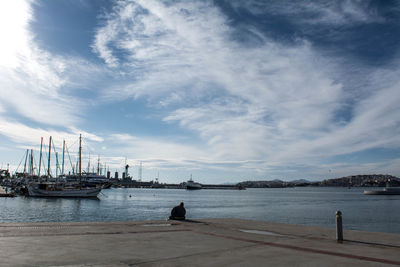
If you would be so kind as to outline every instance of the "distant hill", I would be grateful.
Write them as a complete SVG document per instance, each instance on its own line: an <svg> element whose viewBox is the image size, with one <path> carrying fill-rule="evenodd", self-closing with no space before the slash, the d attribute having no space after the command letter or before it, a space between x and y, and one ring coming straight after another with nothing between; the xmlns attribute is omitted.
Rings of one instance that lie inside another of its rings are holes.
<svg viewBox="0 0 400 267"><path fill-rule="evenodd" d="M283 187L306 186L328 186L355 187L382 187L387 185L392 186L400 186L400 179L394 176L385 174L371 174L367 175L356 175L343 177L339 178L327 179L321 181L313 182L304 179L300 179L288 182L277 179L269 181L247 181L241 182L237 184L247 188L279 188Z"/></svg>
<svg viewBox="0 0 400 267"><path fill-rule="evenodd" d="M394 176L385 174L386 175L380 174L372 174L370 175L356 175L343 177L339 178L329 179L323 180L320 185L323 186L348 186L353 187L351 186L358 187L382 187L387 185L392 186L400 186L400 179Z"/></svg>
<svg viewBox="0 0 400 267"><path fill-rule="evenodd" d="M307 180L302 179L293 181L284 181L277 179L273 180L267 181L247 181L241 182L237 184L247 188L280 188L285 187L304 186L308 186L315 185L315 183L320 183L318 182L311 182Z"/></svg>
<svg viewBox="0 0 400 267"><path fill-rule="evenodd" d="M291 181L293 183L312 183L308 180L304 179L300 179Z"/></svg>

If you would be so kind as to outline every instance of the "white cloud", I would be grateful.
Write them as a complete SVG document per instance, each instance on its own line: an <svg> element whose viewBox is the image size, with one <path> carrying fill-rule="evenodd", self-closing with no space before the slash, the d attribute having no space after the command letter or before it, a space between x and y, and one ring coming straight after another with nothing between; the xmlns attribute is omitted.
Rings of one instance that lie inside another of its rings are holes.
<svg viewBox="0 0 400 267"><path fill-rule="evenodd" d="M35 19L32 7L35 1L26 1L0 1L0 28L4 38L0 45L0 77L1 81L0 94L0 111L11 117L15 117L16 113L36 122L54 126L62 126L67 127L77 124L80 120L82 112L89 103L76 96L79 89L87 90L97 82L103 80L108 74L106 69L75 56L60 56L41 49L36 43L29 24Z"/></svg>
<svg viewBox="0 0 400 267"><path fill-rule="evenodd" d="M0 31L4 39L2 41L0 45L0 66L15 67L18 65L18 55L20 52L25 53L29 51L26 45L26 23L32 17L30 6L28 1L1 1L0 6Z"/></svg>
<svg viewBox="0 0 400 267"><path fill-rule="evenodd" d="M32 12L28 2L19 2L14 11L18 13L15 17L0 18L2 27L12 21L13 29L5 27L10 36L0 50L0 77L2 84L0 91L0 112L7 120L0 117L0 133L19 144L38 144L41 136L57 136L58 147L64 138L74 143L81 132L88 140L89 150L97 151L98 143L108 148L103 157L115 169L125 159L113 155L125 155L132 161L143 160L148 168L233 170L245 173L274 173L279 166L295 166L281 173L292 173L299 168L315 169L314 173L324 173L331 165L327 164L319 167L321 159L381 147L399 147L398 129L400 112L396 105L399 101L398 67L392 66L393 71L377 70L370 78L362 97L355 99L348 121L338 119L338 115L354 94L343 91L350 85L346 77L340 76L340 62L321 56L305 39L292 46L282 45L266 37L254 28L249 29L261 40L255 45L249 46L244 42L235 41L233 29L228 18L212 2L188 1L169 3L148 0L131 2L117 2L112 14L107 15L102 27L97 28L93 49L107 66L98 66L79 58L57 56L41 49L34 43L29 28ZM199 143L180 142L166 138L144 137L121 133L98 136L78 129L77 125L81 119L79 113L93 102L73 95L80 87L93 93L101 93L104 101L115 101L131 98L145 98L154 106L159 105L170 112L164 116L163 123L168 123L197 134ZM314 12L320 15L305 19L302 23L342 24L352 22L367 22L380 19L374 12L367 12L360 3L343 1L338 4L309 3L304 7L306 12ZM31 127L9 119L11 109L27 118L47 125L43 127ZM360 168L353 165L341 165L341 169L351 171ZM289 12L295 12L300 7L290 4ZM379 169L384 165L377 164L369 167ZM65 130L49 130L52 126ZM9 44L18 43L18 48Z"/></svg>
<svg viewBox="0 0 400 267"><path fill-rule="evenodd" d="M68 144L76 144L80 134L82 134L83 138L90 142L103 142L103 138L96 135L77 128L71 127L66 131L64 131L31 127L21 123L7 120L1 117L0 118L0 134L6 136L16 143L23 144L27 146L33 146L37 147L40 143L41 137L48 138L49 136L53 136L55 145L60 148L64 139Z"/></svg>
<svg viewBox="0 0 400 267"><path fill-rule="evenodd" d="M349 0L339 1L274 1L262 2L264 1L233 1L232 4L234 8L240 12L240 9L245 8L252 13L256 15L263 15L267 13L274 15L284 15L290 20L296 20L295 24L300 23L343 26L348 25L353 25L356 23L368 23L383 22L384 18L378 14L377 10L372 7L369 3L369 1Z"/></svg>
<svg viewBox="0 0 400 267"><path fill-rule="evenodd" d="M76 122L77 117L74 111L74 103L73 99L66 100L60 96L60 89L65 83L62 74L65 68L65 62L60 58L38 48L34 42L33 37L29 30L29 24L32 19L32 11L31 7L32 1L2 1L1 4L0 26L5 37L0 46L0 77L2 81L2 85L0 89L0 98L3 108L6 107L10 114L16 112L32 120L56 125L69 124Z"/></svg>
<svg viewBox="0 0 400 267"><path fill-rule="evenodd" d="M125 73L128 81L104 92L109 98L146 97L154 103L175 108L163 120L168 123L179 123L180 127L196 132L205 143L200 149L195 146L182 146L160 142L145 141L148 152L161 148L160 158L179 159L178 154L199 162L207 156L214 162L233 162L242 168L250 166L264 171L272 167L298 163L317 166L321 160L337 155L359 152L370 148L396 146L400 145L396 128L400 112L395 105L398 100L398 88L393 77L380 89L371 85L362 98L355 100L353 112L348 121L342 121L337 115L352 97L351 93L345 92L342 86L350 84L346 77L336 77L342 67L334 60L321 56L309 43L300 40L295 46L290 47L279 44L265 37L255 29L250 29L259 36L263 43L250 47L234 41L228 19L214 6L205 2L188 1L169 4L153 1L137 1L120 4L108 18L104 27L98 28L94 48L109 66ZM305 11L319 14L312 23L330 23L367 22L379 20L379 16L359 3L345 1L337 4L308 3ZM140 146L143 140L129 140L133 147ZM142 153L152 157L144 148ZM119 57L121 52L128 57Z"/></svg>
<svg viewBox="0 0 400 267"><path fill-rule="evenodd" d="M208 158L206 151L204 151L191 145L178 144L171 141L161 140L155 140L151 138L139 137L128 134L112 134L109 141L116 147L112 149L118 150L122 154L128 154L130 158L145 159L153 158L154 159L168 159L172 161L181 162L187 159L201 159Z"/></svg>

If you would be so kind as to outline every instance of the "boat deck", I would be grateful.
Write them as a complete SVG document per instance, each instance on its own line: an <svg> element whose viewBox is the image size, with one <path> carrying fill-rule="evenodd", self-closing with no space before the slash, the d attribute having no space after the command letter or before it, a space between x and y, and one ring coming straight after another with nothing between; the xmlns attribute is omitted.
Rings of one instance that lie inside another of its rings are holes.
<svg viewBox="0 0 400 267"><path fill-rule="evenodd" d="M0 197L14 197L15 195L13 193L7 192L1 187L0 188Z"/></svg>
<svg viewBox="0 0 400 267"><path fill-rule="evenodd" d="M124 222L42 223L0 223L0 249L2 253L0 260L0 266L152 266L286 266L381 266L400 265L400 234L375 233L356 231L344 231L345 242L339 244L335 239L335 229L318 227L292 225L236 219L208 219L192 221L146 221Z"/></svg>

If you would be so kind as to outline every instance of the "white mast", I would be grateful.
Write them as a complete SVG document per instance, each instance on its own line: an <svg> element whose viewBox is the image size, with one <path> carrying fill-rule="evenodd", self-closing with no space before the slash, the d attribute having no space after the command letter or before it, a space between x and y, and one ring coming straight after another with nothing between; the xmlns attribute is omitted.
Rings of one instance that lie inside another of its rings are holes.
<svg viewBox="0 0 400 267"><path fill-rule="evenodd" d="M65 151L65 140L63 140L63 147L62 162L62 168L61 175L64 175L64 165Z"/></svg>
<svg viewBox="0 0 400 267"><path fill-rule="evenodd" d="M81 142L81 135L80 133L79 144L79 182L81 185L81 173L82 175L81 170L81 151L82 153L81 149L82 151Z"/></svg>
<svg viewBox="0 0 400 267"><path fill-rule="evenodd" d="M43 137L41 137L41 144L40 148L39 163L38 175L40 178L41 171L41 167L42 155L42 151Z"/></svg>
<svg viewBox="0 0 400 267"><path fill-rule="evenodd" d="M48 175L49 179L51 175L50 171L51 173L50 168L51 150L51 144L52 138L50 135L49 144L49 149L48 164Z"/></svg>

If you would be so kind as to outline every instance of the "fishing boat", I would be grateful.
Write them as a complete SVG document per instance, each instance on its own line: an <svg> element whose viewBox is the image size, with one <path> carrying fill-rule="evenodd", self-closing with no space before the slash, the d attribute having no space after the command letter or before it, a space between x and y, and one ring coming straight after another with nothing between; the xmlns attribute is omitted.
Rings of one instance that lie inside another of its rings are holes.
<svg viewBox="0 0 400 267"><path fill-rule="evenodd" d="M101 187L91 187L85 186L82 182L81 160L82 148L82 138L80 134L79 143L79 172L77 176L77 182L67 183L63 181L56 180L52 182L32 182L28 184L27 189L28 187L29 196L34 197L64 197L87 198L95 198L101 192ZM50 165L50 153L51 149L49 149L49 167ZM50 166L48 169L48 174L50 177ZM50 138L50 144L51 142L51 136Z"/></svg>

